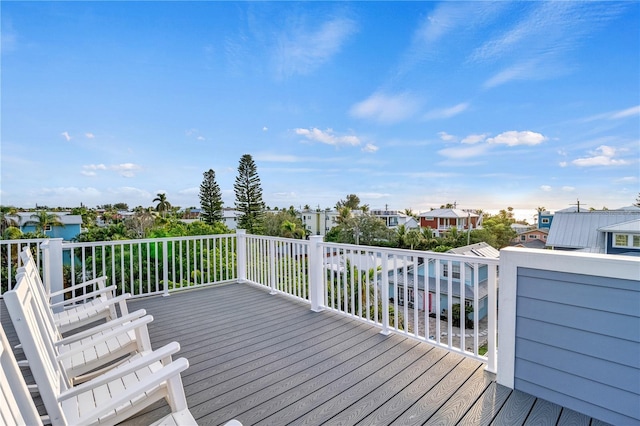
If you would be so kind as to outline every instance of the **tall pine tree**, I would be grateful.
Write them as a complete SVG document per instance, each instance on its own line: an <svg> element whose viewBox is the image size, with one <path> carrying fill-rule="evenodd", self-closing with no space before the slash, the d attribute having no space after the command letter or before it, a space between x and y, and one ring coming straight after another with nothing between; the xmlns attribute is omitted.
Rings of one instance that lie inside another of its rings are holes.
<svg viewBox="0 0 640 426"><path fill-rule="evenodd" d="M213 225L217 223L221 223L223 219L223 203L220 188L215 179L215 173L213 169L211 169L203 173L204 178L200 186L200 191L199 195L201 207L203 211L202 216L203 221L209 225Z"/></svg>
<svg viewBox="0 0 640 426"><path fill-rule="evenodd" d="M262 220L264 205L262 198L262 191L259 178L254 160L249 154L244 154L239 161L238 174L235 181L234 188L236 197L235 206L241 215L238 219L238 228L247 230L248 233L257 234L261 233L263 226Z"/></svg>

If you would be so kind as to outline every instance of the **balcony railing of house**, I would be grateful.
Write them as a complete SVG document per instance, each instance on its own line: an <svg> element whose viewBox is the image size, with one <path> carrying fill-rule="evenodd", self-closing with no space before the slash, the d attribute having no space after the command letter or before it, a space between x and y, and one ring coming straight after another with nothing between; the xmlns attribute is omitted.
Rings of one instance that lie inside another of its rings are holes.
<svg viewBox="0 0 640 426"><path fill-rule="evenodd" d="M60 239L0 241L2 292L13 287L19 250L26 246L32 249L52 290L103 275L122 292L132 293L134 297L163 294L219 283L245 282L308 304L313 311L330 310L379 327L382 333L398 333L486 362L488 371L497 373L497 382L613 424L640 424L640 327L640 258L628 256L601 255L515 248L502 249L499 260L438 253L322 242L322 236L312 236L308 241L250 235L239 229L236 234L85 243L63 243ZM498 267L500 271L499 318L498 322ZM498 328L500 332L499 359L497 344Z"/></svg>

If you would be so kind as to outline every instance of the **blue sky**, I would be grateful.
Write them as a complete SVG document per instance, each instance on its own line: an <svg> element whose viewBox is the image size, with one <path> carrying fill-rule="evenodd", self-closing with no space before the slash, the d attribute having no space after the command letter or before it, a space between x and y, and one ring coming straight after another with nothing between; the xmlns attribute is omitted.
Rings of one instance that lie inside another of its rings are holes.
<svg viewBox="0 0 640 426"><path fill-rule="evenodd" d="M351 192L373 208L426 210L448 203L491 211L509 206L531 221L529 212L540 206L553 210L565 208L579 200L585 206L616 208L633 204L640 189L640 3L636 2L192 2L1 2L2 57L1 204L21 207L95 205L122 202L150 207L157 193L164 192L171 203L182 207L199 206L198 192L205 170L214 169L227 206L234 205L233 185L240 156L249 153L255 158L267 206L330 207Z"/></svg>

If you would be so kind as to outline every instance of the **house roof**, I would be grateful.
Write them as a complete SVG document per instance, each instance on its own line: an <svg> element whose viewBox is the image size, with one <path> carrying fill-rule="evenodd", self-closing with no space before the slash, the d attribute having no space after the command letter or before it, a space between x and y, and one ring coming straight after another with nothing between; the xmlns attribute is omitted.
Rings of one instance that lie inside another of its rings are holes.
<svg viewBox="0 0 640 426"><path fill-rule="evenodd" d="M406 281L405 280L405 274L393 274L393 272L389 273L389 284L392 285L404 286L406 282L411 289L414 285L414 274L412 270L406 273ZM460 297L460 288L464 286L464 298L471 301L474 297L474 286L462 284L458 281L457 281L452 284L452 296L456 297ZM483 280L478 283L478 298L486 297L488 293L488 284L487 280ZM448 280L445 278L440 278L440 294L448 294ZM429 287L428 291L435 293L436 291L436 277L428 277ZM419 290L425 290L425 276L419 273L417 282Z"/></svg>
<svg viewBox="0 0 640 426"><path fill-rule="evenodd" d="M435 209L428 212L421 213L418 217L427 217L450 218L457 218L476 217L480 216L477 214L458 209Z"/></svg>
<svg viewBox="0 0 640 426"><path fill-rule="evenodd" d="M554 217L547 240L547 246L579 250L598 253L603 253L605 246L604 233L601 229L615 225L619 225L628 222L633 222L640 218L640 211L612 210L607 211L567 212L557 212Z"/></svg>
<svg viewBox="0 0 640 426"><path fill-rule="evenodd" d="M544 249L546 246L546 241L545 241L541 239L530 239L532 240L523 241L519 241L516 243L514 243L510 246L516 247L520 247L538 249Z"/></svg>
<svg viewBox="0 0 640 426"><path fill-rule="evenodd" d="M65 212L47 212L50 213L54 213L59 217L61 222L65 225L82 225L82 217L79 215L72 215ZM20 226L24 226L27 221L33 220L32 217L36 212L19 212L14 215L8 216L12 219L16 220Z"/></svg>
<svg viewBox="0 0 640 426"><path fill-rule="evenodd" d="M499 258L499 251L485 242L481 242L470 245L451 249L447 251L448 253L466 255L470 255L479 257L494 258Z"/></svg>
<svg viewBox="0 0 640 426"><path fill-rule="evenodd" d="M640 233L640 218L630 221L612 225L601 227L597 230L604 232L615 232L636 233Z"/></svg>

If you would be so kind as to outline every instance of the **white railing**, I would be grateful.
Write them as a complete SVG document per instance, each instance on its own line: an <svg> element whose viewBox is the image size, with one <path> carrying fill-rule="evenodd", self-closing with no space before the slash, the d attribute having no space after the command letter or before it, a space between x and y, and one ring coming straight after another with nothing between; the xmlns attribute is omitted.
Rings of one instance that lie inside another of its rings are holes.
<svg viewBox="0 0 640 426"><path fill-rule="evenodd" d="M163 293L215 283L227 282L236 280L236 237L229 234L166 238L77 243L63 243L63 259L69 270L64 274L70 285L100 276L105 275L109 278L109 284L116 284L119 293L130 293L134 295L147 295Z"/></svg>
<svg viewBox="0 0 640 426"><path fill-rule="evenodd" d="M308 241L249 235L238 233L240 252L246 253L246 260L238 260L242 264L246 264L246 272L239 273L239 279L269 288L271 293L285 294L308 302L313 310L329 309L381 327L383 333L394 332L437 345L489 363L488 369L495 372L496 297L498 260L465 256L354 245L323 243L321 237L314 236Z"/></svg>
<svg viewBox="0 0 640 426"><path fill-rule="evenodd" d="M242 229L235 234L77 243L65 243L53 240L43 245L50 266L43 271L44 280L51 283L54 290L104 275L108 276L108 283L116 285L119 293L138 295L167 294L172 291L225 282L248 282L267 288L272 294L279 293L308 302L315 311L326 309L338 312L381 327L382 333L395 332L488 362L488 370L495 371L497 268L498 260L436 253L323 242L321 236L312 236L308 241L246 234Z"/></svg>
<svg viewBox="0 0 640 426"><path fill-rule="evenodd" d="M21 263L18 254L25 247L29 247L31 250L38 265L42 264L40 245L49 239L22 239L18 240L0 240L0 295L6 291L12 289L15 284L15 276L17 268L21 266Z"/></svg>
<svg viewBox="0 0 640 426"><path fill-rule="evenodd" d="M246 240L246 280L269 288L271 293L282 293L303 300L309 300L309 241L303 240L241 234L237 236Z"/></svg>

